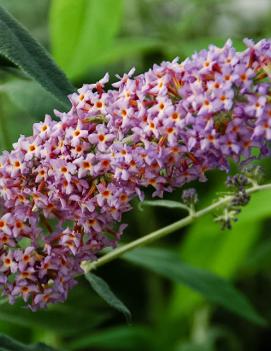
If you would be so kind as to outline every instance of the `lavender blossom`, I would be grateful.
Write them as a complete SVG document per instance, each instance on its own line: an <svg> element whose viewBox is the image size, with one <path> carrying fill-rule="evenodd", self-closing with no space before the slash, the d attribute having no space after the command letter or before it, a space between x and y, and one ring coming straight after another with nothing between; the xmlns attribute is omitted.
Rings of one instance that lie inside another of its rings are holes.
<svg viewBox="0 0 271 351"><path fill-rule="evenodd" d="M271 40L263 40L256 44L247 40L248 49L239 53L235 51L229 39L223 48L211 46L181 63L176 60L156 65L146 73L132 78L134 69L122 77L106 92L104 88L109 79L108 74L95 84L87 84L70 96L71 108L68 113L55 112L58 122L46 115L44 122L33 124L33 135L29 137L21 136L11 152L4 152L0 158L0 201L2 206L0 221L0 285L12 304L20 296L34 310L66 299L68 290L76 283L74 277L82 272L80 265L83 260L95 260L97 252L106 247L114 247L121 236L125 225L115 225L121 222L122 214L131 209L130 200L135 197L144 198L143 190L148 187L153 188L153 196L163 197L164 194L193 180L206 181L206 171L213 169L228 171L230 158L238 163L250 157L252 149L256 147L265 156L268 142L271 138L271 111L270 88Z"/></svg>

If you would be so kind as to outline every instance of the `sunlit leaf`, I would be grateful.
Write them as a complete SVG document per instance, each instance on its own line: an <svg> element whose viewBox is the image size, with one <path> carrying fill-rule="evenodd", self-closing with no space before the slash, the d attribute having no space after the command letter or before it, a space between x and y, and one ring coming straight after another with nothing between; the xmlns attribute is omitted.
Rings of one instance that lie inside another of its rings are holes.
<svg viewBox="0 0 271 351"><path fill-rule="evenodd" d="M25 28L21 25L5 10L0 5L0 55L2 55L13 63L25 72L32 78L38 82L41 86L47 90L66 107L69 105L66 95L72 92L74 89L61 70L57 66L42 46L34 40Z"/></svg>
<svg viewBox="0 0 271 351"><path fill-rule="evenodd" d="M218 304L231 311L249 320L258 324L263 325L265 321L257 313L244 295L233 287L230 283L220 277L201 269L194 268L180 261L180 260L176 254L169 251L156 249L144 248L138 249L124 255L124 258L131 262L160 274L174 282L184 284L203 295L211 302Z"/></svg>
<svg viewBox="0 0 271 351"><path fill-rule="evenodd" d="M123 0L55 0L51 2L50 19L50 34L53 54L56 60L70 77L77 77L86 72L90 65L92 60L97 60L100 56L111 44L120 27L121 23L123 4Z"/></svg>
<svg viewBox="0 0 271 351"><path fill-rule="evenodd" d="M97 276L92 273L87 273L85 276L86 278L89 282L94 291L106 302L112 307L124 314L127 320L131 320L131 314L127 307L124 304L112 291L107 283L101 278Z"/></svg>
<svg viewBox="0 0 271 351"><path fill-rule="evenodd" d="M138 55L146 52L150 52L155 49L162 48L163 44L160 40L152 38L136 37L132 37L130 38L117 38L113 41L111 45L107 46L99 55L94 55L89 61L89 67L97 65L105 65L109 64L126 59L135 55Z"/></svg>

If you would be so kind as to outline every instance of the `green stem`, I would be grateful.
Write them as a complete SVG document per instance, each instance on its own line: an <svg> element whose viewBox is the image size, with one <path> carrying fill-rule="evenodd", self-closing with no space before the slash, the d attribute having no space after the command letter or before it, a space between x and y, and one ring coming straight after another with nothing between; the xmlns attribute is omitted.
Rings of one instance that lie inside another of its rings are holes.
<svg viewBox="0 0 271 351"><path fill-rule="evenodd" d="M127 252L139 247L147 245L182 228L195 221L196 219L201 217L226 204L232 200L234 196L229 195L222 198L216 202L206 207L201 210L194 212L190 212L188 216L161 229L155 231L147 235L132 242L122 246L108 253L101 257L96 261L92 262L86 261L82 262L81 266L85 273L86 273L112 261L113 260L118 258ZM247 189L247 193L252 193L268 189L271 189L271 183L263 185L254 184L251 188Z"/></svg>

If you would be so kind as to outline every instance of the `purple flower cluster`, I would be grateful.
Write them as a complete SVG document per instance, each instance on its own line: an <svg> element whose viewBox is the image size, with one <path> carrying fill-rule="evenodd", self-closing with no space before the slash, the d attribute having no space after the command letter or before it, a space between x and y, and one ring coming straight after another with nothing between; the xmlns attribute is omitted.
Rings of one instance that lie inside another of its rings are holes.
<svg viewBox="0 0 271 351"><path fill-rule="evenodd" d="M47 116L43 122L34 124L33 135L29 137L21 136L11 152L4 152L0 159L0 285L12 304L20 296L33 310L65 299L69 288L75 284L74 277L82 272L80 265L83 260L94 260L98 252L105 247L114 246L119 239L125 226L117 226L123 213L131 209L130 202L136 195L142 200L144 187L154 188L153 196L162 197L164 193L195 179L204 181L206 171L213 169L229 170L228 159L237 161L251 157L252 148L258 148L263 156L268 152L267 143L271 138L271 86L270 82L271 52L271 40L263 40L256 44L247 40L247 50L237 53L228 40L223 48L211 46L181 63L176 60L156 65L147 72L133 78L134 69L122 77L106 92L104 88L109 79L108 74L95 84L87 84L70 96L72 107L68 113L54 112L60 120L56 121Z"/></svg>

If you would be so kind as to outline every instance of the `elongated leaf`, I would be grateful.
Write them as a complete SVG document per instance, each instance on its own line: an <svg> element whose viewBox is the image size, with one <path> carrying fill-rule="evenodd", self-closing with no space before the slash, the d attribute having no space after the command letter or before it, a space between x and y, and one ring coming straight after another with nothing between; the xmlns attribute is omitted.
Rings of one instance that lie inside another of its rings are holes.
<svg viewBox="0 0 271 351"><path fill-rule="evenodd" d="M124 258L131 262L160 274L169 279L175 282L184 284L203 295L211 302L218 304L231 311L251 321L261 325L265 324L264 320L257 313L244 295L237 290L227 281L209 272L200 269L194 268L180 261L177 255L168 251L156 249L145 248L143 249L138 249L130 253L124 255Z"/></svg>
<svg viewBox="0 0 271 351"><path fill-rule="evenodd" d="M5 10L0 5L0 55L2 55L13 63L25 72L32 78L38 82L41 86L47 90L57 99L61 102L63 106L68 107L69 105L66 95L72 92L74 89L61 70L57 66L42 46L34 40L25 28L20 24Z"/></svg>
<svg viewBox="0 0 271 351"><path fill-rule="evenodd" d="M100 57L101 53L105 51L111 44L120 27L122 14L123 4L123 0L55 0L51 2L50 19L50 34L53 54L56 60L70 77L77 77L83 74L89 67L93 58L94 60Z"/></svg>
<svg viewBox="0 0 271 351"><path fill-rule="evenodd" d="M253 274L254 274L265 269L269 270L270 268L271 256L271 239L269 238L264 240L257 245L252 251L246 261L242 264L242 269L245 269L246 273Z"/></svg>
<svg viewBox="0 0 271 351"><path fill-rule="evenodd" d="M9 337L5 335L1 334L0 335L0 351L53 351L53 349L52 348L40 343L33 345L28 346Z"/></svg>
<svg viewBox="0 0 271 351"><path fill-rule="evenodd" d="M9 60L3 56L0 55L0 64L1 68L14 68L17 66Z"/></svg>
<svg viewBox="0 0 271 351"><path fill-rule="evenodd" d="M181 342L180 346L174 351L216 351L218 342L223 343L224 350L239 350L238 344L236 339L238 335L235 335L225 328L219 327L210 327L205 333L204 337L200 340L190 341L185 343Z"/></svg>
<svg viewBox="0 0 271 351"><path fill-rule="evenodd" d="M242 264L261 233L261 220L270 217L271 213L271 207L270 202L271 190L266 191L253 194L250 202L247 206L243 208L238 221L231 230L222 232L217 224L213 222L209 216L202 217L190 226L187 236L180 246L180 255L185 261L194 266L199 266L207 269L223 277L231 278L234 277L239 268ZM202 302L202 298L190 290L183 286L177 286L174 293L171 303L170 312L171 316L179 317L190 314L193 309ZM210 192L210 197L209 201L215 196Z"/></svg>
<svg viewBox="0 0 271 351"><path fill-rule="evenodd" d="M144 201L141 203L139 203L139 208L141 208L145 206L161 207L172 208L176 208L186 210L186 211L190 209L185 205L181 203L176 201L166 200L154 200L152 201Z"/></svg>
<svg viewBox="0 0 271 351"><path fill-rule="evenodd" d="M5 84L0 84L0 91L6 94L9 98L13 105L17 107L28 114L28 116L35 116L39 120L43 118L46 113L52 113L54 109L60 110L62 107L61 103L55 100L50 93L42 88L37 82L28 80L15 79L7 81ZM19 130L15 132L17 136L24 132ZM21 126L18 127L21 128Z"/></svg>
<svg viewBox="0 0 271 351"><path fill-rule="evenodd" d="M123 303L112 291L107 283L101 278L97 276L92 273L89 273L85 275L87 280L88 280L94 291L106 302L112 307L124 314L127 320L131 320L131 314L127 307L123 304Z"/></svg>
<svg viewBox="0 0 271 351"><path fill-rule="evenodd" d="M134 326L119 326L116 327L100 331L87 336L81 337L69 343L69 350L75 350L85 348L94 348L114 350L122 350L126 351L131 350L135 350L137 351L142 348L146 349L147 344L150 343L151 335L150 331L146 327Z"/></svg>
<svg viewBox="0 0 271 351"><path fill-rule="evenodd" d="M20 305L10 306L9 304L1 305L0 312L0 320L21 326L30 328L51 331L57 331L57 334L63 336L69 336L88 331L109 319L111 317L110 313L92 308L92 309L86 307L85 309L74 306L74 308L66 303L65 305L53 306L46 311L38 311L34 313L26 308L22 308Z"/></svg>
<svg viewBox="0 0 271 351"><path fill-rule="evenodd" d="M150 52L156 49L163 47L163 43L157 39L152 38L136 37L129 38L117 38L113 41L111 45L106 47L104 51L103 51L98 55L93 55L89 61L89 67L92 67L96 65L104 65L111 64L118 61L126 59L135 55L138 55L146 52Z"/></svg>

